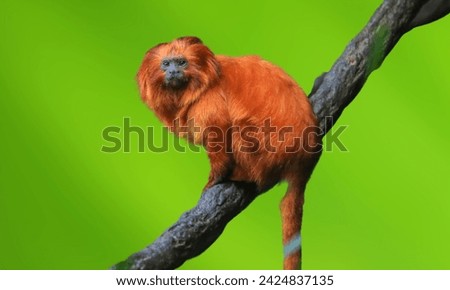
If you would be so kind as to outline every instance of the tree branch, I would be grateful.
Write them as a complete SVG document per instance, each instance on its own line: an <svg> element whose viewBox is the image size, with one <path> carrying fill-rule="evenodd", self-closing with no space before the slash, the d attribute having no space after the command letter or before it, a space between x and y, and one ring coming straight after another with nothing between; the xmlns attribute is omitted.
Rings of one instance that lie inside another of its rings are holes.
<svg viewBox="0 0 450 290"><path fill-rule="evenodd" d="M348 45L343 53L333 66L330 71L321 75L316 81L310 96L310 101L318 118L323 134L328 131L347 105L354 99L366 81L371 72L378 68L403 34L417 26L431 22L448 14L450 10L449 0L385 0L377 10L364 28ZM220 235L228 222L242 211L259 195L251 184L228 182L212 187L203 193L196 207L183 214L179 220L148 247L132 255L126 260L113 266L112 269L173 269L179 267L187 260L198 255L207 249Z"/></svg>
<svg viewBox="0 0 450 290"><path fill-rule="evenodd" d="M428 0L422 7L415 17L410 23L408 27L408 31L418 26L424 25L443 17L449 13L450 13L450 1L446 0Z"/></svg>
<svg viewBox="0 0 450 290"><path fill-rule="evenodd" d="M324 134L329 130L345 108L357 95L371 73L379 67L403 34L412 29L412 21L418 25L435 20L437 13L433 12L427 13L423 11L432 11L429 5L434 4L441 7L441 1L432 0L428 1L386 0L377 10L364 28L348 45L343 53L333 66L329 72L324 74L318 78L310 95L310 101L317 116L320 121L320 126ZM428 15L429 19L424 17Z"/></svg>
<svg viewBox="0 0 450 290"><path fill-rule="evenodd" d="M184 213L176 223L165 232L154 242L143 250L130 256L127 260L120 263L112 267L112 269L174 269L180 266L187 260L198 255L208 248L220 235L229 221L236 216L252 202L257 195L253 185L244 183L231 182L215 185L203 193L197 205L189 211Z"/></svg>

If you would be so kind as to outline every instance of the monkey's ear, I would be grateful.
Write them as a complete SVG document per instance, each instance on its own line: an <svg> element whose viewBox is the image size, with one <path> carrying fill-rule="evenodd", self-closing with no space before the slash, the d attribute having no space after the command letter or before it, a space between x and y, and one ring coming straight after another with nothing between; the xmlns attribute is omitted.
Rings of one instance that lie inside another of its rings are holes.
<svg viewBox="0 0 450 290"><path fill-rule="evenodd" d="M177 40L182 41L188 44L189 45L197 44L201 44L203 43L201 39L197 37L193 36L185 36L177 39Z"/></svg>

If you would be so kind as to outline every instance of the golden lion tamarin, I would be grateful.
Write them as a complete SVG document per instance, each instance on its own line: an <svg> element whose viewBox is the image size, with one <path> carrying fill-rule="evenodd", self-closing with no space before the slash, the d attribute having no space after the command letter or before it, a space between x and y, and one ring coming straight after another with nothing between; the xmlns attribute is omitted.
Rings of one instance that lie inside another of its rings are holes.
<svg viewBox="0 0 450 290"><path fill-rule="evenodd" d="M305 186L319 157L321 145L316 119L306 95L291 77L278 67L256 56L232 57L216 55L196 37L181 37L169 43L162 43L149 50L146 54L137 76L141 96L143 100L154 112L159 119L176 134L206 148L211 166L211 171L205 189L223 181L242 181L254 183L260 192L266 191L282 180L286 180L289 184L287 192L280 205L283 225L284 269L299 269L301 260L300 235Z"/></svg>

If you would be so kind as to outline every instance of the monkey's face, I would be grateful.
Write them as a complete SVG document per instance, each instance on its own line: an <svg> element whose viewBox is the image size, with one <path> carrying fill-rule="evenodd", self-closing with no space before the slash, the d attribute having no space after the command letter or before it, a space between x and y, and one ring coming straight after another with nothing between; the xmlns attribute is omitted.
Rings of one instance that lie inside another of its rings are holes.
<svg viewBox="0 0 450 290"><path fill-rule="evenodd" d="M174 105L170 102L177 101L181 105L190 103L202 95L201 93L219 80L220 71L220 67L218 62L211 50L203 44L199 38L195 37L182 37L168 43L162 43L154 47L148 51L140 68L137 77L138 82L141 95L144 101L152 108L166 104Z"/></svg>
<svg viewBox="0 0 450 290"><path fill-rule="evenodd" d="M164 74L164 83L169 87L178 89L186 85L188 81L188 78L186 74L186 70L188 66L188 62L185 57L181 56L175 57L167 57L162 60L160 67Z"/></svg>

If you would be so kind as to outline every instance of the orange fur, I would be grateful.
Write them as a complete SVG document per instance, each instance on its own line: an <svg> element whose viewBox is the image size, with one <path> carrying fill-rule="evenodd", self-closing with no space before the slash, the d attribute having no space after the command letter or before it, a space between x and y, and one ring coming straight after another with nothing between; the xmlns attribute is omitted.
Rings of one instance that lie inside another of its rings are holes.
<svg viewBox="0 0 450 290"><path fill-rule="evenodd" d="M211 171L206 188L224 180L254 182L260 192L266 191L282 180L287 180L289 184L288 192L281 204L283 224L283 243L288 243L292 236L300 232L304 189L310 175L320 154L317 149L320 145L316 118L305 94L295 81L280 68L256 56L232 57L215 55L196 37L183 37L168 43L161 44L148 51L138 73L138 81L141 95L144 101L166 125L178 135L198 144L202 144L207 150L211 165ZM185 71L188 85L178 90L164 85L164 73L160 68L161 61L168 56L183 56L190 62ZM300 253L286 257L284 269L296 269L300 263ZM268 123L276 130L268 134L264 131Z"/></svg>

